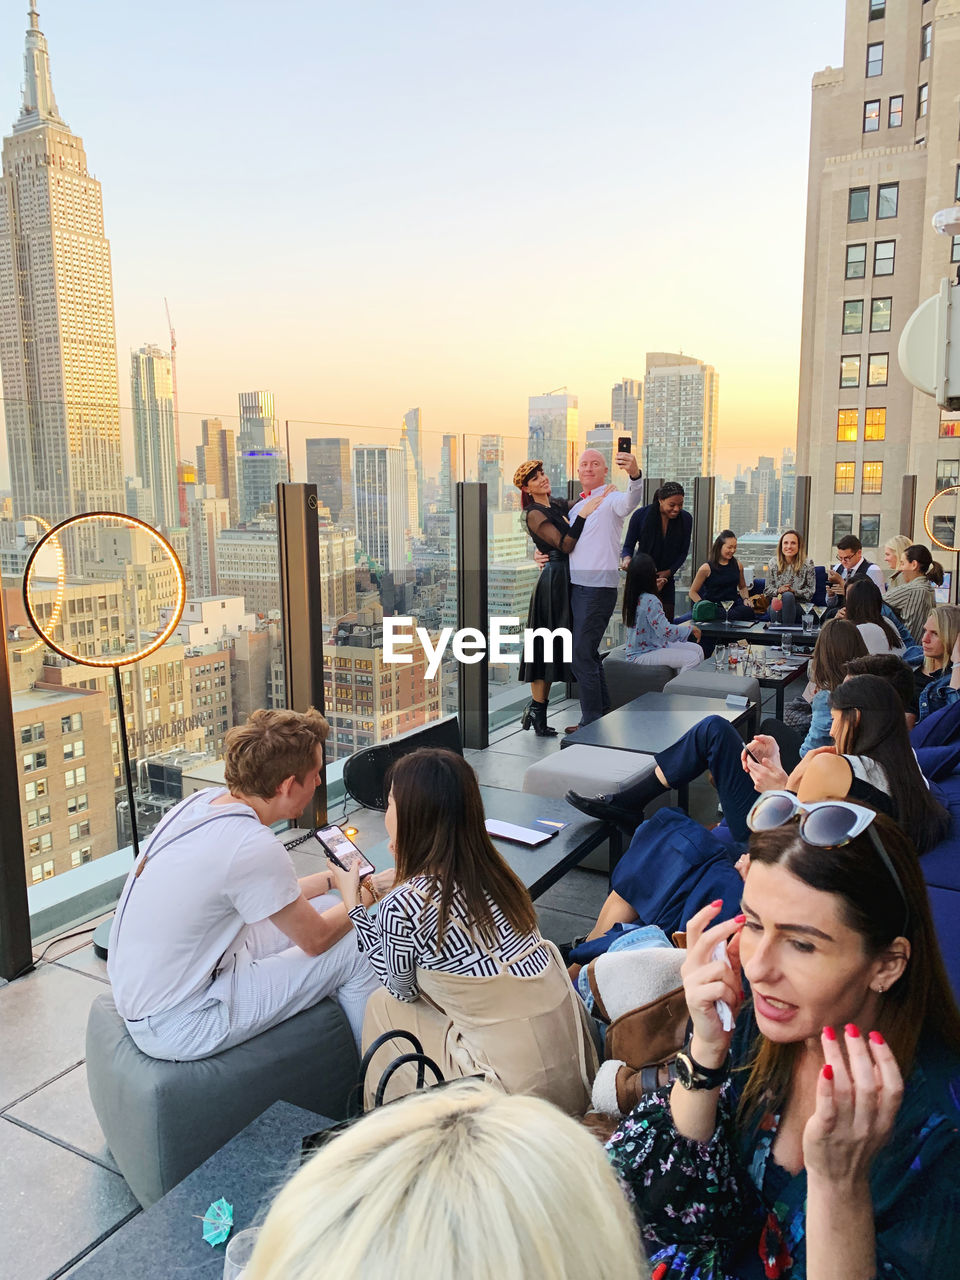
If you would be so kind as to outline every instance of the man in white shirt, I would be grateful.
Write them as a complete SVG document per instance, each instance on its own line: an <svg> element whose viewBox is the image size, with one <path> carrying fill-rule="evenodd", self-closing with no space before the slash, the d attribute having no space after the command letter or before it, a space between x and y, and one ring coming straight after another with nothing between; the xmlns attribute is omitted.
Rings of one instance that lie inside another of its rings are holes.
<svg viewBox="0 0 960 1280"><path fill-rule="evenodd" d="M319 712L260 711L226 735L225 790L206 789L188 796L166 815L151 837L123 889L110 935L108 967L115 1003L136 1045L150 1056L174 1061L204 1058L250 1038L329 996L340 1002L359 1046L366 998L378 987L377 975L357 947L353 926L341 901L329 895L334 883L327 869L298 880L289 854L270 826L302 815L319 783L328 724ZM368 890L370 902L393 876L390 871Z"/></svg>
<svg viewBox="0 0 960 1280"><path fill-rule="evenodd" d="M570 557L572 632L572 669L577 681L581 708L580 724L569 731L598 719L611 708L599 650L600 643L616 604L623 521L642 501L641 473L636 458L630 453L617 453L616 464L628 473L631 482L625 492L611 491L588 520ZM606 484L607 466L602 454L592 448L580 455L578 475L582 488L581 499L568 511L571 523L594 490Z"/></svg>
<svg viewBox="0 0 960 1280"><path fill-rule="evenodd" d="M847 583L857 577L869 576L882 593L886 591L886 583L881 569L875 564L866 560L863 556L861 541L854 535L850 534L843 537L837 542L838 562L827 574L827 603L831 608L831 613L840 607Z"/></svg>

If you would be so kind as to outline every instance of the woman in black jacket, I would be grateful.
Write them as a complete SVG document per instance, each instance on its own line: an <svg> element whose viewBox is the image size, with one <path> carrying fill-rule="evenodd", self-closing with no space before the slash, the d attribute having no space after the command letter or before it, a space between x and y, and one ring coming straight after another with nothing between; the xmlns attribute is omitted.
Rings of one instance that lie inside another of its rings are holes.
<svg viewBox="0 0 960 1280"><path fill-rule="evenodd" d="M684 488L678 481L668 481L656 491L652 504L637 509L630 518L621 554L621 568L627 568L634 554L642 552L652 556L657 570L657 587L665 615L669 621L674 621L675 605L674 576L683 566L689 553L693 523L691 514L684 510Z"/></svg>

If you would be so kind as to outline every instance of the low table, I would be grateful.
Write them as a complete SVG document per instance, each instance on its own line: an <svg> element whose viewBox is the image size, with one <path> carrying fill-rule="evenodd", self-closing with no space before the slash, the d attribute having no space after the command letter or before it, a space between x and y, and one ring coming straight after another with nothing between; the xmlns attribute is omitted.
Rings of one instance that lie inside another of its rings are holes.
<svg viewBox="0 0 960 1280"><path fill-rule="evenodd" d="M775 689L775 715L778 720L783 720L785 697L785 691L788 686L806 675L807 656L797 659L784 659L790 666L790 670L761 677L755 671L750 673L752 678L756 678L762 689ZM711 671L717 670L713 658L704 661L696 670ZM729 674L734 675L734 670L730 669Z"/></svg>
<svg viewBox="0 0 960 1280"><path fill-rule="evenodd" d="M492 841L535 900L605 841L610 841L611 867L620 853L620 832L616 826L587 817L561 799L545 797L501 788L482 786L481 793L486 817L529 827L539 818L566 823L564 828L542 845L532 848L497 838ZM379 871L394 865L385 840L364 853Z"/></svg>
<svg viewBox="0 0 960 1280"><path fill-rule="evenodd" d="M136 1215L97 1249L93 1256L70 1273L81 1280L169 1280L173 1277L188 1277L192 1280L222 1280L226 1244L212 1247L202 1239L202 1217L209 1205L222 1197L234 1206L234 1234L261 1221L277 1191L299 1167L302 1138L331 1126L335 1121L280 1101L269 1108L149 1209Z"/></svg>
<svg viewBox="0 0 960 1280"><path fill-rule="evenodd" d="M808 644L812 646L815 642L818 632L804 633L801 622L793 627L770 630L767 623L762 621L751 622L747 621L726 623L719 619L711 622L697 624L702 634L718 644L730 643L742 639L746 640L751 644L776 646L781 644L783 635L789 634L794 643Z"/></svg>
<svg viewBox="0 0 960 1280"><path fill-rule="evenodd" d="M750 719L754 704L743 707L730 707L724 699L665 692L647 693L566 736L560 747L578 744L655 754L671 746L709 715L718 715L739 729Z"/></svg>

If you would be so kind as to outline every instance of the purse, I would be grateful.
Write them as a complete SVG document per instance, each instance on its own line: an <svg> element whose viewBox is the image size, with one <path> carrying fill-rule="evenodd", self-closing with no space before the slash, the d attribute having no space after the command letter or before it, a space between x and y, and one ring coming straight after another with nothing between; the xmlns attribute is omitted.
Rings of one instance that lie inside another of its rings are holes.
<svg viewBox="0 0 960 1280"><path fill-rule="evenodd" d="M750 597L750 602L756 615L763 615L770 609L770 600L766 594L760 593Z"/></svg>
<svg viewBox="0 0 960 1280"><path fill-rule="evenodd" d="M705 600L701 600L694 603L692 613L692 619L695 623L715 621L718 616L718 608L716 604L710 601Z"/></svg>

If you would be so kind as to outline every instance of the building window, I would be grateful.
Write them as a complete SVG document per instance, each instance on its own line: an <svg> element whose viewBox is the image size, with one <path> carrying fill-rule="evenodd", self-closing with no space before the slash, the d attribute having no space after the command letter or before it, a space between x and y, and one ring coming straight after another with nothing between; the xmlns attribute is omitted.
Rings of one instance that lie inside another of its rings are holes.
<svg viewBox="0 0 960 1280"><path fill-rule="evenodd" d="M835 467L835 493L850 494L854 493L855 479L855 462L836 462Z"/></svg>
<svg viewBox="0 0 960 1280"><path fill-rule="evenodd" d="M885 13L885 0L869 0L869 19L876 19L883 18Z"/></svg>
<svg viewBox="0 0 960 1280"><path fill-rule="evenodd" d="M863 299L858 300L846 300L843 305L843 325L842 330L843 334L861 334L863 325Z"/></svg>
<svg viewBox="0 0 960 1280"><path fill-rule="evenodd" d="M886 408L868 408L865 412L865 428L864 437L865 441L881 441L885 439Z"/></svg>
<svg viewBox="0 0 960 1280"><path fill-rule="evenodd" d="M888 276L894 274L896 241L891 240L877 241L874 247L874 263L873 272L874 276Z"/></svg>
<svg viewBox="0 0 960 1280"><path fill-rule="evenodd" d="M868 358L868 386L886 386L888 381L888 370L889 358L888 353L871 353Z"/></svg>
<svg viewBox="0 0 960 1280"><path fill-rule="evenodd" d="M43 879L51 878L54 876L55 872L54 862L51 860L43 862Z"/></svg>
<svg viewBox="0 0 960 1280"><path fill-rule="evenodd" d="M859 279L865 277L866 244L851 244L846 246L846 256L845 279Z"/></svg>
<svg viewBox="0 0 960 1280"><path fill-rule="evenodd" d="M856 442L858 437L859 411L855 409L838 410L837 424L837 442Z"/></svg>
<svg viewBox="0 0 960 1280"><path fill-rule="evenodd" d="M26 753L22 758L24 772L29 772L38 769L46 767L46 751L37 751L39 752Z"/></svg>
<svg viewBox="0 0 960 1280"><path fill-rule="evenodd" d="M85 753L84 748L84 740L81 739L63 743L63 758L65 761L83 757Z"/></svg>
<svg viewBox="0 0 960 1280"><path fill-rule="evenodd" d="M849 190L848 201L848 222L866 221L869 217L870 188L863 187Z"/></svg>
<svg viewBox="0 0 960 1280"><path fill-rule="evenodd" d="M866 68L866 77L870 78L878 76L882 74L883 66L883 42L875 42L867 45Z"/></svg>
<svg viewBox="0 0 960 1280"><path fill-rule="evenodd" d="M927 116L928 109L929 87L926 83L919 86L917 102L917 119Z"/></svg>
<svg viewBox="0 0 960 1280"><path fill-rule="evenodd" d="M928 23L921 27L921 39L920 60L923 61L930 57L932 40L932 24Z"/></svg>
<svg viewBox="0 0 960 1280"><path fill-rule="evenodd" d="M859 355L841 356L840 387L845 388L860 387L860 369L861 359Z"/></svg>
<svg viewBox="0 0 960 1280"><path fill-rule="evenodd" d="M877 494L882 493L883 465L882 461L863 462L862 483L862 493Z"/></svg>
<svg viewBox="0 0 960 1280"><path fill-rule="evenodd" d="M960 484L960 458L950 460L938 460L936 471L936 491L939 492L946 488Z"/></svg>
<svg viewBox="0 0 960 1280"><path fill-rule="evenodd" d="M861 543L867 547L880 547L880 514L869 515L861 514L859 536Z"/></svg>
<svg viewBox="0 0 960 1280"><path fill-rule="evenodd" d="M879 184L877 192L877 219L896 218L898 211L898 183L891 183L887 184Z"/></svg>
<svg viewBox="0 0 960 1280"><path fill-rule="evenodd" d="M21 745L27 745L31 743L40 742L45 740L45 727L43 723L39 723L22 727L20 735Z"/></svg>
<svg viewBox="0 0 960 1280"><path fill-rule="evenodd" d="M960 419L942 420L939 425L939 438L960 438Z"/></svg>
<svg viewBox="0 0 960 1280"><path fill-rule="evenodd" d="M903 109L903 95L890 96L888 108L888 127L893 128L897 128L902 125Z"/></svg>
<svg viewBox="0 0 960 1280"><path fill-rule="evenodd" d="M82 713L76 713L61 718L61 733L75 732L82 729Z"/></svg>
<svg viewBox="0 0 960 1280"><path fill-rule="evenodd" d="M870 328L871 332L887 332L891 329L892 298L873 298L871 305L871 319Z"/></svg>
<svg viewBox="0 0 960 1280"><path fill-rule="evenodd" d="M832 544L836 545L841 538L850 534L853 529L853 518L851 514L841 513L835 513L833 517L832 532Z"/></svg>
<svg viewBox="0 0 960 1280"><path fill-rule="evenodd" d="M79 811L87 810L88 806L88 793L82 793L67 799L67 812L71 815Z"/></svg>
<svg viewBox="0 0 960 1280"><path fill-rule="evenodd" d="M863 124L863 133L878 131L880 124L880 100L871 100L864 103Z"/></svg>
<svg viewBox="0 0 960 1280"><path fill-rule="evenodd" d="M955 263L960 262L960 235L954 235L952 239L951 258L951 262Z"/></svg>

